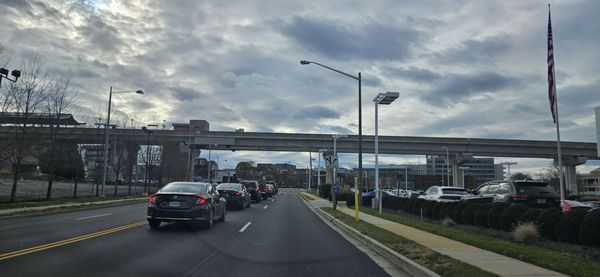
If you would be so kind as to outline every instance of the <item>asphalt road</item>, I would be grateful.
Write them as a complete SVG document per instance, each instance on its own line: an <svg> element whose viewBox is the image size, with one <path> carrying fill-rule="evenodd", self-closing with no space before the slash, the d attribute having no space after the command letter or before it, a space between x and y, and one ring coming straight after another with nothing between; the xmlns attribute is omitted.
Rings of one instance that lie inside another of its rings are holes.
<svg viewBox="0 0 600 277"><path fill-rule="evenodd" d="M385 272L366 255L326 225L302 203L295 190L281 189L279 195L243 211L228 211L226 222L217 224L210 230L195 229L183 224L163 224L160 230L150 230L145 222L146 204L140 204L26 218L0 220L0 275L7 276L213 276L388 276Z"/></svg>

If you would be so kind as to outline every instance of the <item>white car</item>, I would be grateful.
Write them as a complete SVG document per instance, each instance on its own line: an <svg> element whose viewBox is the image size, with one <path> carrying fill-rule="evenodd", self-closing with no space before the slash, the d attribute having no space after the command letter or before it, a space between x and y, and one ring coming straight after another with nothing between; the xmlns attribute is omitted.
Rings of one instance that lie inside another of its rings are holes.
<svg viewBox="0 0 600 277"><path fill-rule="evenodd" d="M449 202L460 201L464 196L468 195L467 191L463 188L446 186L432 186L423 194L417 198L433 201L442 202Z"/></svg>

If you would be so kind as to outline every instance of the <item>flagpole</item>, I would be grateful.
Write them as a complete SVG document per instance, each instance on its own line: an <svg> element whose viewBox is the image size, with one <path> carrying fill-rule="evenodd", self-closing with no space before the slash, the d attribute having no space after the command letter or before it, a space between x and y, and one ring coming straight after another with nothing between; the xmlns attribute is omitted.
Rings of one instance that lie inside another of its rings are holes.
<svg viewBox="0 0 600 277"><path fill-rule="evenodd" d="M549 11L548 32L548 45L549 63L548 65L551 70L549 78L551 78L551 84L549 81L549 89L551 93L552 91L551 107L555 121L556 130L557 138L557 154L559 174L559 180L561 203L561 207L565 199L565 189L564 174L562 162L561 144L560 135L559 119L558 106L558 96L556 92L555 65L553 43L553 37L551 27L551 17L550 4L548 4Z"/></svg>

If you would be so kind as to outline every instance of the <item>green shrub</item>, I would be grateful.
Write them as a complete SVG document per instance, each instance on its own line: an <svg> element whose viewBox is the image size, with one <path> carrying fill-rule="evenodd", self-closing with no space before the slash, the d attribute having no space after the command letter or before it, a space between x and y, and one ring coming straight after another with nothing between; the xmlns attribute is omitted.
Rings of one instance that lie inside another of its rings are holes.
<svg viewBox="0 0 600 277"><path fill-rule="evenodd" d="M363 196L362 199L362 205L364 206L371 207L373 198L375 197L371 196Z"/></svg>
<svg viewBox="0 0 600 277"><path fill-rule="evenodd" d="M393 209L396 210L401 210L406 199L404 198L398 198L398 199L394 204Z"/></svg>
<svg viewBox="0 0 600 277"><path fill-rule="evenodd" d="M475 219L475 215L476 209L482 204L476 203L470 203L466 202L468 203L464 209L461 215L462 220L463 224L465 224L474 225Z"/></svg>
<svg viewBox="0 0 600 277"><path fill-rule="evenodd" d="M504 210L510 206L510 204L502 202L496 202L498 203L493 203L492 207L488 215L488 226L495 229L500 230L501 230L500 219L501 215Z"/></svg>
<svg viewBox="0 0 600 277"><path fill-rule="evenodd" d="M331 184L324 184L319 186L319 196L322 198L327 199L330 197L331 193Z"/></svg>
<svg viewBox="0 0 600 277"><path fill-rule="evenodd" d="M560 221L558 223L555 229L555 234L558 240L570 243L577 243L579 240L579 227L584 218L588 212L586 211L572 211L564 214Z"/></svg>
<svg viewBox="0 0 600 277"><path fill-rule="evenodd" d="M355 202L355 197L354 193L349 193L351 194L346 194L346 204L348 207L353 206L354 206Z"/></svg>
<svg viewBox="0 0 600 277"><path fill-rule="evenodd" d="M538 217L540 213L544 211L544 209L532 208L531 208L526 211L526 212L522 214L518 221L521 223L524 223L529 222L537 225L537 217Z"/></svg>
<svg viewBox="0 0 600 277"><path fill-rule="evenodd" d="M415 199L409 198L407 199L406 199L402 205L402 206L401 210L408 213L409 211L410 213L410 208Z"/></svg>
<svg viewBox="0 0 600 277"><path fill-rule="evenodd" d="M502 230L507 231L511 231L517 224L522 214L526 212L529 208L522 204L512 204L503 211L500 217L500 226Z"/></svg>
<svg viewBox="0 0 600 277"><path fill-rule="evenodd" d="M475 225L482 227L488 228L489 227L488 220L488 215L490 211L492 208L492 203L486 203L479 205L475 212Z"/></svg>
<svg viewBox="0 0 600 277"><path fill-rule="evenodd" d="M435 220L440 220L439 216L440 212L440 211L445 203L441 202L435 202L434 200L431 210L431 218Z"/></svg>
<svg viewBox="0 0 600 277"><path fill-rule="evenodd" d="M588 213L583 219L579 228L579 239L582 244L599 247L600 245L600 209L596 209Z"/></svg>
<svg viewBox="0 0 600 277"><path fill-rule="evenodd" d="M450 215L454 222L459 223L463 223L462 218L462 213L463 211L469 203L465 202L457 202L457 203L453 210L452 209L452 214Z"/></svg>
<svg viewBox="0 0 600 277"><path fill-rule="evenodd" d="M433 201L424 201L426 202L422 205L423 211L423 216L431 218L432 217L432 213L433 207L437 202Z"/></svg>
<svg viewBox="0 0 600 277"><path fill-rule="evenodd" d="M541 235L546 238L552 240L556 240L556 237L554 231L558 223L562 219L563 215L562 211L558 209L547 209L542 211L538 217L536 221L538 225L539 229Z"/></svg>
<svg viewBox="0 0 600 277"><path fill-rule="evenodd" d="M415 199L413 202L412 206L411 204L411 213L415 215L419 215L421 214L421 210L423 203L424 205L425 200L423 199Z"/></svg>
<svg viewBox="0 0 600 277"><path fill-rule="evenodd" d="M458 203L459 202L447 202L443 207L440 212L439 217L442 220L447 217L451 217L452 213L453 210Z"/></svg>

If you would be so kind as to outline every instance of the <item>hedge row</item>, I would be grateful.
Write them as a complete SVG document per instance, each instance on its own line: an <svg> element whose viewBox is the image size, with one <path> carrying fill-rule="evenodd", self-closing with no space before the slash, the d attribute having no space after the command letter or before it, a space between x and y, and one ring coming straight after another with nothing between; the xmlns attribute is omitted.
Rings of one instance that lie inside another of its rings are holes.
<svg viewBox="0 0 600 277"><path fill-rule="evenodd" d="M421 199L393 197L387 196L383 198L383 207L387 209L396 210L437 220L449 218L458 223L472 225L506 231L511 231L521 222L532 222L538 226L540 235L549 239L572 243L580 243L593 246L600 246L600 209L589 212L575 211L564 214L559 209L542 209L530 208L522 204L494 203L444 202L428 201ZM354 205L354 195L347 195L347 205ZM370 205L371 198L363 197L363 205Z"/></svg>

